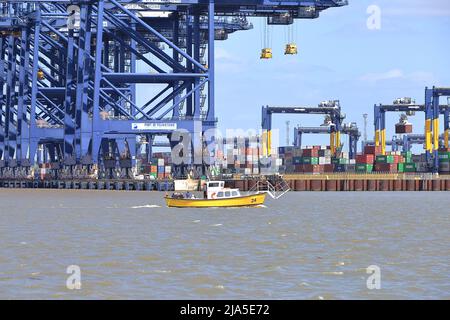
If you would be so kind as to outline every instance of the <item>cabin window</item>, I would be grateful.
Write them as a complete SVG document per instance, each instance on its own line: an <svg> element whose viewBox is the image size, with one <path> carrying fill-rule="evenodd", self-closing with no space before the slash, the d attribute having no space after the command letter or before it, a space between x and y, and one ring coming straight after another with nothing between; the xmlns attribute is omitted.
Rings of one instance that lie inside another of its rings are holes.
<svg viewBox="0 0 450 320"><path fill-rule="evenodd" d="M232 191L232 196L238 196L238 195L237 191Z"/></svg>
<svg viewBox="0 0 450 320"><path fill-rule="evenodd" d="M225 194L226 197L230 197L230 191L226 191Z"/></svg>
<svg viewBox="0 0 450 320"><path fill-rule="evenodd" d="M218 192L217 195L218 198L222 198L223 196L223 192Z"/></svg>
<svg viewBox="0 0 450 320"><path fill-rule="evenodd" d="M220 186L220 183L209 183L209 185L208 186L212 188L216 188Z"/></svg>

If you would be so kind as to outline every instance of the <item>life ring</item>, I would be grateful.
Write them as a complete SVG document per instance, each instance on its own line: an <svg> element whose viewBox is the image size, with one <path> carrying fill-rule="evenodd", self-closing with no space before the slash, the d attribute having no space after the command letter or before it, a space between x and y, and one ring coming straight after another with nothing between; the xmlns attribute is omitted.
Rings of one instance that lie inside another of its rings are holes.
<svg viewBox="0 0 450 320"><path fill-rule="evenodd" d="M212 199L216 199L216 194L214 191L212 194L211 192L211 197Z"/></svg>

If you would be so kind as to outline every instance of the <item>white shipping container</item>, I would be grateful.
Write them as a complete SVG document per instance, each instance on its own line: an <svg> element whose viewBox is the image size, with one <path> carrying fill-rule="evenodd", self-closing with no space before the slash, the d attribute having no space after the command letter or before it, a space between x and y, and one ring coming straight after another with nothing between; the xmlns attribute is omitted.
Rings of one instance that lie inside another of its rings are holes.
<svg viewBox="0 0 450 320"><path fill-rule="evenodd" d="M253 168L253 174L259 174L259 169L257 168Z"/></svg>
<svg viewBox="0 0 450 320"><path fill-rule="evenodd" d="M247 175L250 175L252 171L253 170L249 168L245 168L245 172L243 172Z"/></svg>
<svg viewBox="0 0 450 320"><path fill-rule="evenodd" d="M331 157L319 157L319 164L322 165L327 164L331 164Z"/></svg>
<svg viewBox="0 0 450 320"><path fill-rule="evenodd" d="M158 159L158 166L164 166L164 160L165 159L162 158Z"/></svg>
<svg viewBox="0 0 450 320"><path fill-rule="evenodd" d="M166 174L167 173L171 173L171 166L166 166L165 169Z"/></svg>

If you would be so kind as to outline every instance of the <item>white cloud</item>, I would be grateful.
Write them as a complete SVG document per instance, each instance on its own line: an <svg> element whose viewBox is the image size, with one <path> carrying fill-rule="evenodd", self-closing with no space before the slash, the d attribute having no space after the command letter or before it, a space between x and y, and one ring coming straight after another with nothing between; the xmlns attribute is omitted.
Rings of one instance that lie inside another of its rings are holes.
<svg viewBox="0 0 450 320"><path fill-rule="evenodd" d="M376 82L386 80L399 78L403 78L404 76L403 71L399 69L393 69L386 72L378 73L369 73L364 75L360 77L360 80L365 81L372 82Z"/></svg>
<svg viewBox="0 0 450 320"><path fill-rule="evenodd" d="M433 83L438 82L432 72L418 71L409 73L405 73L403 70L396 68L385 72L375 73L370 73L360 76L359 80L366 82L374 83L382 81L395 80L401 80L417 82L422 83Z"/></svg>
<svg viewBox="0 0 450 320"><path fill-rule="evenodd" d="M393 16L401 16L422 17L426 16L433 17L450 17L450 0L431 0L427 1L421 0L399 0L395 1L389 0L388 4L380 6L382 10L382 14Z"/></svg>

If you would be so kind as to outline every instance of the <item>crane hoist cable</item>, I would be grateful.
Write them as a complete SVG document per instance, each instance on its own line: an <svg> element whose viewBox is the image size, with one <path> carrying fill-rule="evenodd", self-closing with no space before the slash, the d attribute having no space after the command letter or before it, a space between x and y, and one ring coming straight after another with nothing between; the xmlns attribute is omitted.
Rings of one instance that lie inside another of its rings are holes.
<svg viewBox="0 0 450 320"><path fill-rule="evenodd" d="M262 47L260 59L270 59L272 58L271 39L271 34L270 25L268 25L266 21L263 20L262 24L263 24L261 29L262 31Z"/></svg>
<svg viewBox="0 0 450 320"><path fill-rule="evenodd" d="M285 55L294 55L298 53L297 49L297 45L295 43L295 28L294 23L287 25L285 30L286 40Z"/></svg>

